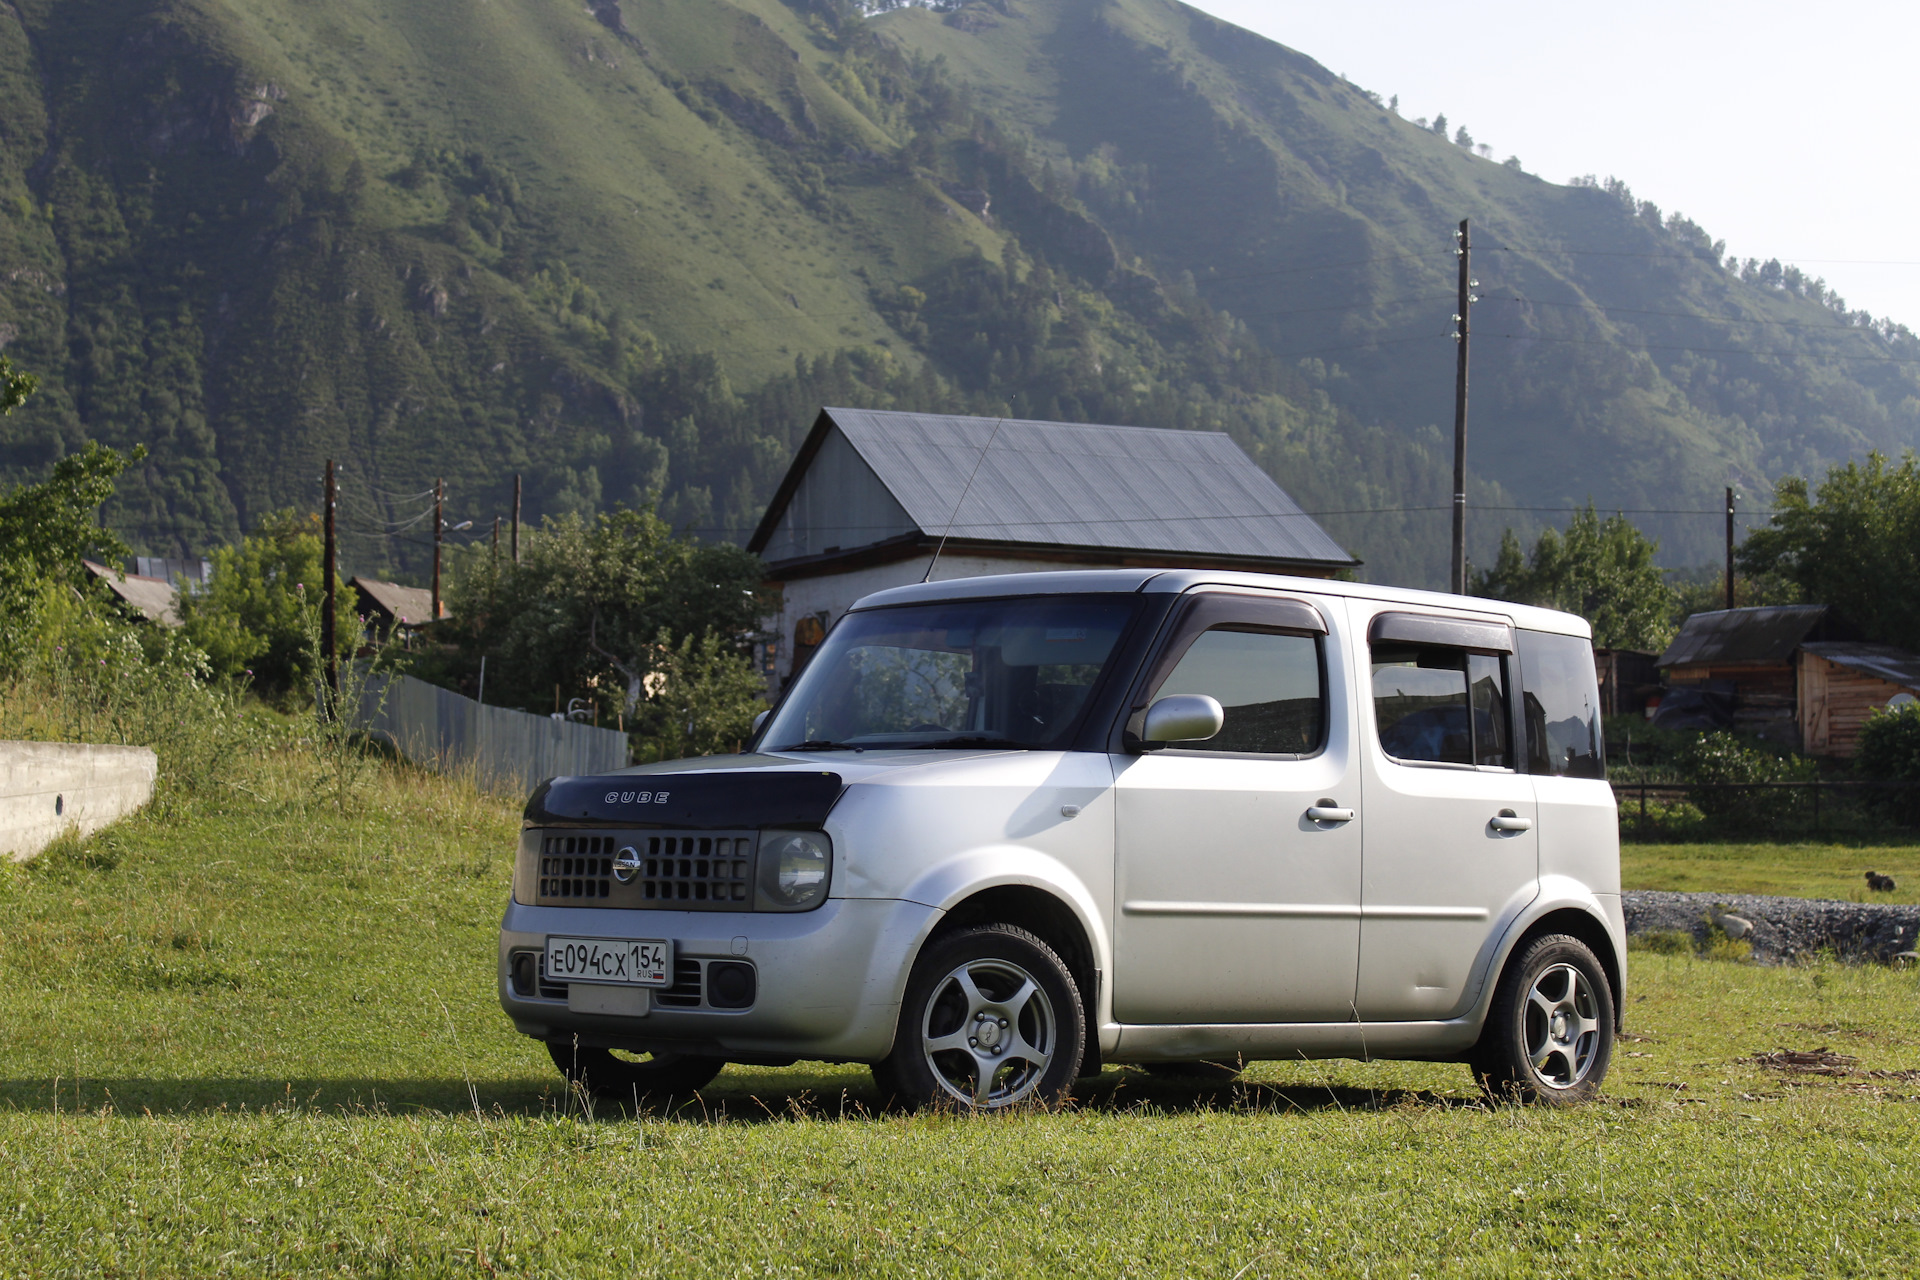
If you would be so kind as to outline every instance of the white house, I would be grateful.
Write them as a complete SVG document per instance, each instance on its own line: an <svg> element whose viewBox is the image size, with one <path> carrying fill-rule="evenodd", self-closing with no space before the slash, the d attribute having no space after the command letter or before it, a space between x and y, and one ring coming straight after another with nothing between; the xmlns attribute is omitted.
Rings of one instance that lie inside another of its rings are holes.
<svg viewBox="0 0 1920 1280"><path fill-rule="evenodd" d="M825 408L797 454L747 547L765 558L782 606L768 628L779 638L763 650L763 667L773 687L781 686L851 603L876 590L923 580L937 555L931 576L942 579L1001 573L1104 567L1226 568L1325 577L1359 565L1224 433L837 408Z"/></svg>

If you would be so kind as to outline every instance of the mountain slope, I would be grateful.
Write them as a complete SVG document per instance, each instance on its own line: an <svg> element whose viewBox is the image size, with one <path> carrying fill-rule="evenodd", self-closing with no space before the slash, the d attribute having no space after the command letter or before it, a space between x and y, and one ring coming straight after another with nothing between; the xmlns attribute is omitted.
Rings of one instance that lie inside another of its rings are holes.
<svg viewBox="0 0 1920 1280"><path fill-rule="evenodd" d="M423 489L445 476L455 522L506 511L513 472L528 476L530 515L645 501L710 536L741 536L822 401L1226 429L1311 510L1365 512L1326 519L1380 579L1434 583L1444 571L1453 352L1451 226L1471 215L1483 301L1475 312L1472 499L1481 506L1711 507L1730 477L1762 494L1771 475L1920 435L1915 343L1845 316L1796 273L1730 270L1700 229L1607 187L1558 187L1482 159L1391 114L1305 57L1166 0L1006 0L864 18L839 0L457 0L425 6L394 0L20 0L0 7L0 341L47 389L0 428L0 475L30 476L88 437L153 450L109 516L143 551L200 551L278 505L314 505L321 459L343 459L347 557L355 569L417 574L424 554ZM1704 559L1718 533L1710 519L1648 517L1677 561ZM1473 523L1478 556L1527 513L1486 510Z"/></svg>
<svg viewBox="0 0 1920 1280"><path fill-rule="evenodd" d="M1344 372L1332 395L1361 420L1391 423L1404 432L1451 428L1453 262L1450 233L1460 217L1472 218L1481 304L1476 308L1471 433L1475 470L1535 504L1717 508L1719 487L1731 481L1764 498L1772 477L1870 448L1908 448L1920 433L1920 349L1908 337L1892 342L1792 271L1732 270L1700 227L1635 199L1623 186L1557 186L1491 161L1405 120L1306 57L1168 0L1020 0L944 13L905 9L882 19L890 37L923 56L938 56L979 91L985 107L1029 131L1069 187L1160 276L1190 272L1206 301L1244 319L1272 353L1317 352ZM1706 558L1717 532L1710 521L1650 519L1682 557Z"/></svg>

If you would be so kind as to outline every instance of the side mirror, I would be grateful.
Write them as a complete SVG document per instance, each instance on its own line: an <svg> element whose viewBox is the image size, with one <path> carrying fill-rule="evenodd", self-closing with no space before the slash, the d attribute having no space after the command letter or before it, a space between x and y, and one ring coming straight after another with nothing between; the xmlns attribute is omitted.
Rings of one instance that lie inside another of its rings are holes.
<svg viewBox="0 0 1920 1280"><path fill-rule="evenodd" d="M768 709L756 714L752 722L751 732L756 738L772 712Z"/></svg>
<svg viewBox="0 0 1920 1280"><path fill-rule="evenodd" d="M1225 715L1221 704L1213 697L1206 695L1172 695L1157 700L1146 711L1143 728L1143 742L1161 744L1210 739L1218 734L1224 726Z"/></svg>

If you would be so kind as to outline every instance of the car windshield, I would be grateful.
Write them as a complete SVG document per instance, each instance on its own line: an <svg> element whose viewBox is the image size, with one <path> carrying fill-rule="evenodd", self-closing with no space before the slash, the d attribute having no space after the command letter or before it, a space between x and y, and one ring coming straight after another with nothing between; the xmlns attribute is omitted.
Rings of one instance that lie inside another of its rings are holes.
<svg viewBox="0 0 1920 1280"><path fill-rule="evenodd" d="M762 740L761 750L897 749L988 746L1035 748L1062 746L1072 734L1139 598L1133 595L1076 594L920 604L856 612L845 617L819 648Z"/></svg>

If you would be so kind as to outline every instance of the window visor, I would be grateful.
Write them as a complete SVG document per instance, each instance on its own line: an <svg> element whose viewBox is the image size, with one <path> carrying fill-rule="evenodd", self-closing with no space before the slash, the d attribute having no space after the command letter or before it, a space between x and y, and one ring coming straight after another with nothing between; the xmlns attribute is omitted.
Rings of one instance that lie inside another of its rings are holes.
<svg viewBox="0 0 1920 1280"><path fill-rule="evenodd" d="M1412 613L1383 613L1374 618L1369 631L1370 643L1393 642L1444 646L1478 652L1509 654L1515 651L1512 630L1504 624Z"/></svg>

